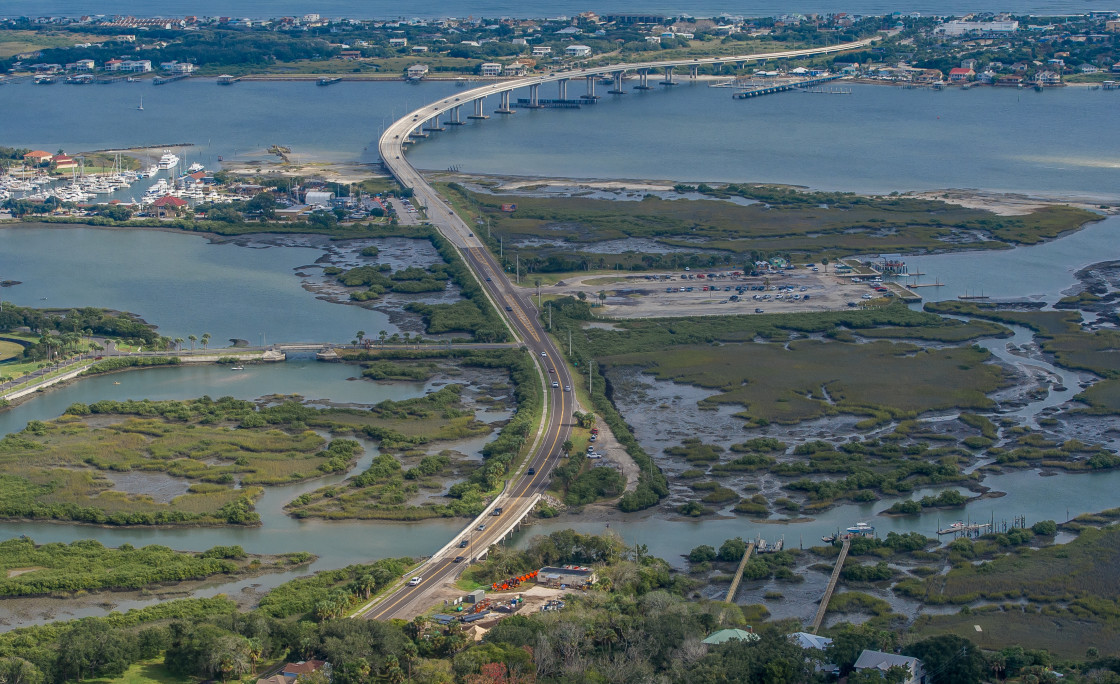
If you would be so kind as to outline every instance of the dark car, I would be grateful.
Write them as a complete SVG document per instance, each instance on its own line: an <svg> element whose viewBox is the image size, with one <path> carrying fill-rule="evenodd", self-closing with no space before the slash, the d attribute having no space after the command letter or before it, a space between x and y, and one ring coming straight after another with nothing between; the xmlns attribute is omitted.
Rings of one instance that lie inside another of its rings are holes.
<svg viewBox="0 0 1120 684"><path fill-rule="evenodd" d="M456 563L460 563L464 561L466 557L462 556L458 556L454 558L453 562Z"/></svg>
<svg viewBox="0 0 1120 684"><path fill-rule="evenodd" d="M469 541L465 539L459 543L459 548L465 548L469 545Z"/></svg>
<svg viewBox="0 0 1120 684"><path fill-rule="evenodd" d="M512 310L513 310L511 306L508 305L504 307L507 312L512 312Z"/></svg>
<svg viewBox="0 0 1120 684"><path fill-rule="evenodd" d="M529 467L527 473L529 475L533 475L536 473L536 469L532 467Z"/></svg>

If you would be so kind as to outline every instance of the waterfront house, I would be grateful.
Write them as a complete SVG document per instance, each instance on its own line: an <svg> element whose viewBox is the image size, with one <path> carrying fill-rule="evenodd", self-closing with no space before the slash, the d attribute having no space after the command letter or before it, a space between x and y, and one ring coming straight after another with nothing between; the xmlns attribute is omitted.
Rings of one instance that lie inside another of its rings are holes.
<svg viewBox="0 0 1120 684"><path fill-rule="evenodd" d="M576 44L577 45L571 45L565 48L565 55L572 57L585 57L591 55L591 49L589 46Z"/></svg>
<svg viewBox="0 0 1120 684"><path fill-rule="evenodd" d="M93 71L95 68L95 61L91 59L80 59L73 63L73 70L82 71Z"/></svg>
<svg viewBox="0 0 1120 684"><path fill-rule="evenodd" d="M41 164L52 161L53 155L48 152L41 150L36 150L26 153L24 156L24 160L33 164Z"/></svg>
<svg viewBox="0 0 1120 684"><path fill-rule="evenodd" d="M191 74L195 69L195 65L188 62L181 62L172 60L174 61L164 62L160 63L160 70L169 74Z"/></svg>
<svg viewBox="0 0 1120 684"><path fill-rule="evenodd" d="M924 69L914 75L914 82L927 84L939 82L943 81L943 75L941 71L937 69Z"/></svg>
<svg viewBox="0 0 1120 684"><path fill-rule="evenodd" d="M970 68L957 67L950 70L949 75L949 81L956 83L961 83L970 81L975 75L975 71Z"/></svg>
<svg viewBox="0 0 1120 684"><path fill-rule="evenodd" d="M1054 86L1061 85L1062 81L1060 74L1052 71L1042 71L1036 75L1036 84L1043 86Z"/></svg>
<svg viewBox="0 0 1120 684"><path fill-rule="evenodd" d="M117 69L119 71L138 73L144 73L152 71L152 64L150 60L122 60Z"/></svg>
<svg viewBox="0 0 1120 684"><path fill-rule="evenodd" d="M503 66L499 63L488 62L480 65L479 69L482 76L494 77L502 75Z"/></svg>
<svg viewBox="0 0 1120 684"><path fill-rule="evenodd" d="M1000 86L1019 87L1024 84L1024 76L1017 74L1010 74L1008 75L1001 75L996 80L994 84Z"/></svg>
<svg viewBox="0 0 1120 684"><path fill-rule="evenodd" d="M407 78L413 80L418 80L424 77L428 73L429 69L426 64L416 64L407 68L406 73Z"/></svg>
<svg viewBox="0 0 1120 684"><path fill-rule="evenodd" d="M519 61L505 66L503 70L506 75L515 77L524 76L527 72L529 65Z"/></svg>
<svg viewBox="0 0 1120 684"><path fill-rule="evenodd" d="M55 170L60 171L67 171L75 169L78 167L78 160L65 154L60 154L53 157L52 164Z"/></svg>
<svg viewBox="0 0 1120 684"><path fill-rule="evenodd" d="M174 218L178 216L182 210L186 208L188 204L185 200L170 195L166 195L156 200L152 205L157 218Z"/></svg>
<svg viewBox="0 0 1120 684"><path fill-rule="evenodd" d="M855 670L875 669L884 673L892 667L899 666L907 670L909 675L901 684L926 684L927 679L923 663L917 658L870 650L864 650L859 657L854 665Z"/></svg>

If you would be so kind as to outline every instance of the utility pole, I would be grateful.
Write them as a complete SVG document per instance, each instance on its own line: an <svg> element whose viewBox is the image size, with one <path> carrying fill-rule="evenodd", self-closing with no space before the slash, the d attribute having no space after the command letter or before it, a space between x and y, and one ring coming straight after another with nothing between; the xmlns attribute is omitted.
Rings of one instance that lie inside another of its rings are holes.
<svg viewBox="0 0 1120 684"><path fill-rule="evenodd" d="M504 256L504 236L500 236L500 260L505 257Z"/></svg>
<svg viewBox="0 0 1120 684"><path fill-rule="evenodd" d="M570 327L569 329L569 355L571 358L572 352L572 332Z"/></svg>
<svg viewBox="0 0 1120 684"><path fill-rule="evenodd" d="M549 313L549 330L551 333L552 329L552 310L551 301L548 309Z"/></svg>
<svg viewBox="0 0 1120 684"><path fill-rule="evenodd" d="M516 270L516 282L519 286L520 282L519 259L519 252L515 254Z"/></svg>

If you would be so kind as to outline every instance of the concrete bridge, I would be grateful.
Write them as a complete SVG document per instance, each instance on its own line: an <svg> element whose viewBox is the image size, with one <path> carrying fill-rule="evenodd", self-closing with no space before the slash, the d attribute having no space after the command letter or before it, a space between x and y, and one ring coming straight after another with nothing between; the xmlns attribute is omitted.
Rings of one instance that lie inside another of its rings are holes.
<svg viewBox="0 0 1120 684"><path fill-rule="evenodd" d="M431 133L445 130L440 118L445 116L447 125L461 125L465 123L461 109L465 106L471 107L466 118L480 120L489 118L484 106L485 97L498 97L498 107L492 111L499 114L513 114L516 106L527 108L572 107L580 100L593 101L599 97L596 93L596 84L601 79L609 79L608 94L624 94L623 79L631 71L638 77L637 90L650 89L650 76L662 75L659 84L669 86L676 85L675 69L686 70L689 78L696 78L700 67L710 65L739 67L747 63L804 57L860 49L871 44L872 38L829 46L756 54L617 64L595 67L563 69L545 74L484 85L444 99L417 109L392 124L380 138L379 147L381 158L395 175L399 164L391 163L399 159L404 145L417 139L427 138ZM540 93L541 85L557 83L557 98L543 99ZM569 96L569 84L579 80L584 80L586 92L574 98ZM516 102L511 101L511 92L528 87L528 97ZM407 187L413 187L413 183L397 177Z"/></svg>

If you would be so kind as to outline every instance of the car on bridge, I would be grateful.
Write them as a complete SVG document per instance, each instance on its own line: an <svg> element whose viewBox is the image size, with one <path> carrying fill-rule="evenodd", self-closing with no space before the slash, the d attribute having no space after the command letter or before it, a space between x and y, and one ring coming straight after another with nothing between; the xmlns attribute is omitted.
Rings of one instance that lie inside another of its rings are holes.
<svg viewBox="0 0 1120 684"><path fill-rule="evenodd" d="M469 540L465 539L461 540L458 546L460 548L466 548L469 544Z"/></svg>
<svg viewBox="0 0 1120 684"><path fill-rule="evenodd" d="M554 380L551 384L551 385L553 388L557 388L559 387L559 383L555 381Z"/></svg>
<svg viewBox="0 0 1120 684"><path fill-rule="evenodd" d="M453 561L453 563L461 563L465 560L465 556L456 556Z"/></svg>
<svg viewBox="0 0 1120 684"><path fill-rule="evenodd" d="M422 583L422 577L416 576L411 578L408 582L409 586L416 586Z"/></svg>

